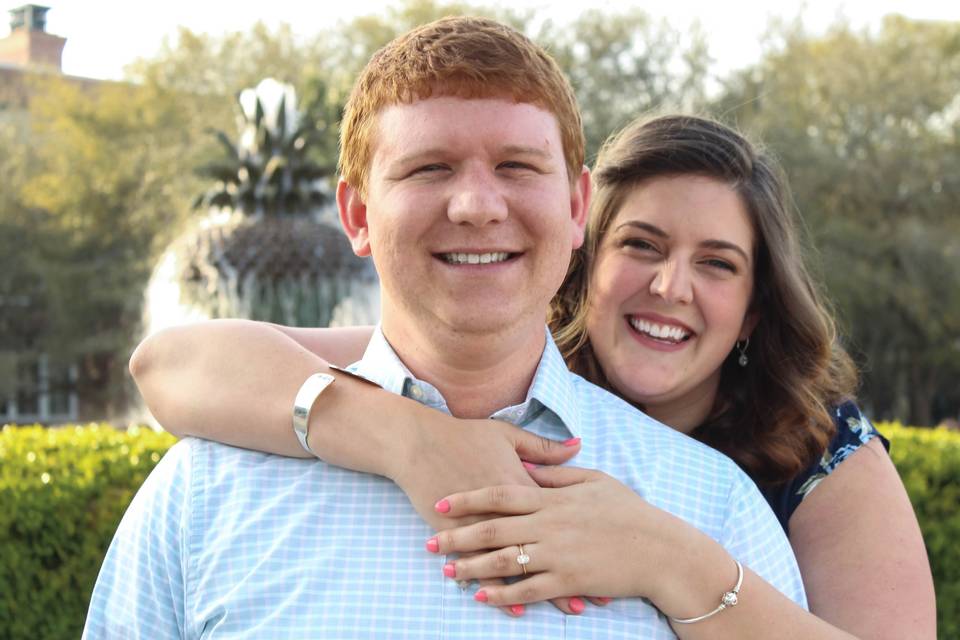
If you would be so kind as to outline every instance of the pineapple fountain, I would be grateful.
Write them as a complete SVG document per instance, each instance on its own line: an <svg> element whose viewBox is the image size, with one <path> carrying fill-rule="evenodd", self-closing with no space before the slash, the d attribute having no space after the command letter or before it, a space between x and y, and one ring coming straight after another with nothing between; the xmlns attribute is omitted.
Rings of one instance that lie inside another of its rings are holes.
<svg viewBox="0 0 960 640"><path fill-rule="evenodd" d="M224 132L216 132L226 156L199 169L200 175L213 179L215 185L196 199L194 206L206 214L165 252L153 274L146 294L145 321L148 332L199 319L234 317L311 327L376 323L379 311L379 290L373 264L354 255L337 222L326 177L330 173L306 155L316 128L298 111L293 87L267 78L254 88L239 93L238 140L235 145Z"/></svg>

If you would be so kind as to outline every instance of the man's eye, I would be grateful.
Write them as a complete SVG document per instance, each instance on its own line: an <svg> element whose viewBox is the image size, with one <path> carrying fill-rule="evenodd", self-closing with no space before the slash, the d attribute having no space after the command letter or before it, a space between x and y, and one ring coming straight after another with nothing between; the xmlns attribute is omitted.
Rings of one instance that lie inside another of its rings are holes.
<svg viewBox="0 0 960 640"><path fill-rule="evenodd" d="M646 240L641 238L627 238L622 241L623 246L641 250L656 250L656 247Z"/></svg>
<svg viewBox="0 0 960 640"><path fill-rule="evenodd" d="M510 169L529 170L533 171L537 169L531 165L527 163L516 161L508 161L500 164L498 168L506 169Z"/></svg>
<svg viewBox="0 0 960 640"><path fill-rule="evenodd" d="M445 169L443 164L432 164L424 165L415 169L412 174L422 173L426 173L438 171Z"/></svg>

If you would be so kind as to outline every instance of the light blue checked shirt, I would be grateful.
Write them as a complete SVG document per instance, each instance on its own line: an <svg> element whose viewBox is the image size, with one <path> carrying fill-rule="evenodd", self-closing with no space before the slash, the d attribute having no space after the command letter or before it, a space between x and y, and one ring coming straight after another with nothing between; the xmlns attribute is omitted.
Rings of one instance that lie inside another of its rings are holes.
<svg viewBox="0 0 960 640"><path fill-rule="evenodd" d="M284 458L189 438L172 447L137 494L119 526L94 588L84 638L415 638L602 639L674 638L665 618L642 598L617 599L605 608L591 607L581 616L566 616L547 602L531 605L519 620L473 600L475 586L463 592L440 572L445 559L425 552L424 543L433 533L414 511L404 494L388 479L329 466L321 461ZM730 553L801 605L807 606L798 568L783 531L753 483L727 457L647 417L624 402L568 372L550 337L525 402L493 414L551 439L584 438L576 466L602 469L630 486L651 503L681 517L723 544ZM391 390L445 411L445 402L434 387L414 379L377 329L364 357L351 369Z"/></svg>

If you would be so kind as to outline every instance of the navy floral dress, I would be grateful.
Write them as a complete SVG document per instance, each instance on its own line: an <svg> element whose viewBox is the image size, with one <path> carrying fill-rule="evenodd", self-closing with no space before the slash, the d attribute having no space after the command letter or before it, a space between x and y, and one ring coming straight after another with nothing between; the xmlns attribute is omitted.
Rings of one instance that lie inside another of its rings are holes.
<svg viewBox="0 0 960 640"><path fill-rule="evenodd" d="M833 415L838 432L828 446L822 457L790 481L785 484L761 490L777 517L785 531L789 533L788 521L802 500L825 478L856 450L875 437L879 438L885 448L889 451L889 441L881 435L853 402L846 402L833 409Z"/></svg>

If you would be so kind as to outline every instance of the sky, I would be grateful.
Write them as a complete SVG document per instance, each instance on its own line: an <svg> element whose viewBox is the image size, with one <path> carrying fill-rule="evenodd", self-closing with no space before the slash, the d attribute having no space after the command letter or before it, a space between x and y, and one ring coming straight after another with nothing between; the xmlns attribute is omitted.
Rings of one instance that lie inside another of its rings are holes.
<svg viewBox="0 0 960 640"><path fill-rule="evenodd" d="M355 16L383 12L390 3L380 0L351 0L347 2L305 2L301 0L270 0L264 3L229 0L48 0L47 31L67 38L63 56L63 70L68 74L103 79L121 79L124 66L138 58L156 55L165 37L173 37L181 24L196 32L219 34L230 31L246 31L259 19L272 26L288 22L296 33L307 35ZM531 8L558 21L572 20L585 5L613 12L637 5L655 17L665 18L675 27L684 29L696 18L707 35L711 54L716 61L715 72L744 67L759 58L761 38L770 17L794 18L802 11L807 26L820 31L841 15L857 26L876 25L885 14L896 13L919 19L960 21L960 2L953 0L812 0L805 3L794 0L767 0L758 11L755 7L762 3L722 2L715 0L673 0L641 3L634 0L592 0L588 2L548 2L544 0L475 0L477 4ZM24 4L24 0L0 0L0 38L9 33L8 11Z"/></svg>

